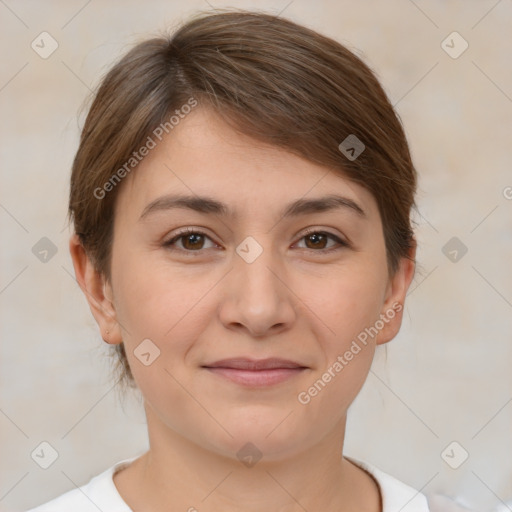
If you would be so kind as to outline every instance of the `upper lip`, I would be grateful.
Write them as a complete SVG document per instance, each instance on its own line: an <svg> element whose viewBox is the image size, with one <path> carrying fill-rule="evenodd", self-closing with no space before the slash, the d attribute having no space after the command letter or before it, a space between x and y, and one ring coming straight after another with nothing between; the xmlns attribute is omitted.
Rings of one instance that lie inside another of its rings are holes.
<svg viewBox="0 0 512 512"><path fill-rule="evenodd" d="M243 370L263 370L268 369L291 368L304 368L306 367L294 361L277 358L258 359L244 358L230 358L217 361L203 366L209 368L220 368L218 367Z"/></svg>

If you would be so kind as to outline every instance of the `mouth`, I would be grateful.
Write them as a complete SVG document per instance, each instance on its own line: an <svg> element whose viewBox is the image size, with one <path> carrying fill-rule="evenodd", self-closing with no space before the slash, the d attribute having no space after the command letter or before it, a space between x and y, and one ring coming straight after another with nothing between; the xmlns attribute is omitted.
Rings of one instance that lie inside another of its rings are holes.
<svg viewBox="0 0 512 512"><path fill-rule="evenodd" d="M283 382L304 372L308 367L302 365L293 361L275 358L256 360L248 358L235 358L231 359L226 359L202 366L204 368L214 374L227 379L238 384L251 387L261 387L274 385Z"/></svg>

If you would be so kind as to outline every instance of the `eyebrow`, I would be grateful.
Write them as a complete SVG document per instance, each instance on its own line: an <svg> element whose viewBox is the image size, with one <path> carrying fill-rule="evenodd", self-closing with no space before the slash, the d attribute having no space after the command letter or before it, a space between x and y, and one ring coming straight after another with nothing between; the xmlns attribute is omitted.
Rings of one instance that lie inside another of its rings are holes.
<svg viewBox="0 0 512 512"><path fill-rule="evenodd" d="M165 211L173 209L187 209L206 214L220 215L226 217L234 217L237 215L227 205L213 198L205 196L187 195L165 195L154 200L145 207L139 219L139 221L146 217L151 213L159 211ZM285 206L280 213L280 218L293 217L302 215L341 209L345 209L356 214L361 218L367 219L365 211L353 200L349 198L334 194L330 194L322 197L310 199L299 199Z"/></svg>

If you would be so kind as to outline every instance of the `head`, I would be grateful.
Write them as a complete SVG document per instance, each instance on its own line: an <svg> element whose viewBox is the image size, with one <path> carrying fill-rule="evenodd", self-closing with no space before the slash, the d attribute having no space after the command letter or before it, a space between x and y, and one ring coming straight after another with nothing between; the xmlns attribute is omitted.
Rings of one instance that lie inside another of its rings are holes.
<svg viewBox="0 0 512 512"><path fill-rule="evenodd" d="M415 242L410 218L417 180L401 122L371 69L343 45L285 19L257 13L229 12L196 17L171 35L147 40L134 47L104 76L88 114L72 169L69 211L75 233L69 243L76 274L105 340L112 344L119 362L120 382L138 387L155 418L176 432L225 454L249 440L269 453L284 453L326 434L340 422L366 379L376 346L391 340L400 329L405 295L414 274ZM246 356L287 358L301 364L303 371L279 384L255 391L225 379L206 367L221 359ZM281 429L267 438L288 409L296 411ZM215 422L204 410L217 411ZM201 407L189 396L200 397Z"/></svg>

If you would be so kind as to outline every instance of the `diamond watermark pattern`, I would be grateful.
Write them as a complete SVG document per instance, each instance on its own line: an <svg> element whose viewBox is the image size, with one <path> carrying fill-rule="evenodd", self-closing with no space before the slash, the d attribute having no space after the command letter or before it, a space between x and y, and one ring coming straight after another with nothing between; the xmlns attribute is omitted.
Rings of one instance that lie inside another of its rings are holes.
<svg viewBox="0 0 512 512"><path fill-rule="evenodd" d="M457 237L452 237L442 248L442 252L448 259L454 263L457 263L468 251L467 246Z"/></svg>
<svg viewBox="0 0 512 512"><path fill-rule="evenodd" d="M237 453L237 457L245 466L249 467L253 467L262 457L262 452L252 443L248 441Z"/></svg>
<svg viewBox="0 0 512 512"><path fill-rule="evenodd" d="M42 237L32 248L32 253L43 263L47 263L57 252L57 247L51 240L46 237Z"/></svg>
<svg viewBox="0 0 512 512"><path fill-rule="evenodd" d="M252 236L248 236L237 246L236 251L238 255L248 263L252 263L260 256L263 251L262 247Z"/></svg>
<svg viewBox="0 0 512 512"><path fill-rule="evenodd" d="M356 160L359 156L365 149L364 143L354 134L350 134L340 143L338 147L341 152L351 161Z"/></svg>
<svg viewBox="0 0 512 512"><path fill-rule="evenodd" d="M41 58L46 59L50 57L57 49L59 45L57 41L47 32L43 31L32 41L31 46L32 48Z"/></svg>
<svg viewBox="0 0 512 512"><path fill-rule="evenodd" d="M447 36L441 43L441 48L453 59L457 59L466 51L469 46L468 42L461 36L458 32L454 31Z"/></svg>
<svg viewBox="0 0 512 512"><path fill-rule="evenodd" d="M456 441L452 441L441 453L441 458L453 469L457 469L466 461L469 456L469 454L461 444Z"/></svg>
<svg viewBox="0 0 512 512"><path fill-rule="evenodd" d="M151 365L160 355L160 350L156 344L149 339L145 339L135 348L134 352L135 358L136 356L143 365L147 366Z"/></svg>
<svg viewBox="0 0 512 512"><path fill-rule="evenodd" d="M43 469L47 469L58 459L59 455L57 451L49 442L43 441L31 452L31 457L34 461L37 464Z"/></svg>

